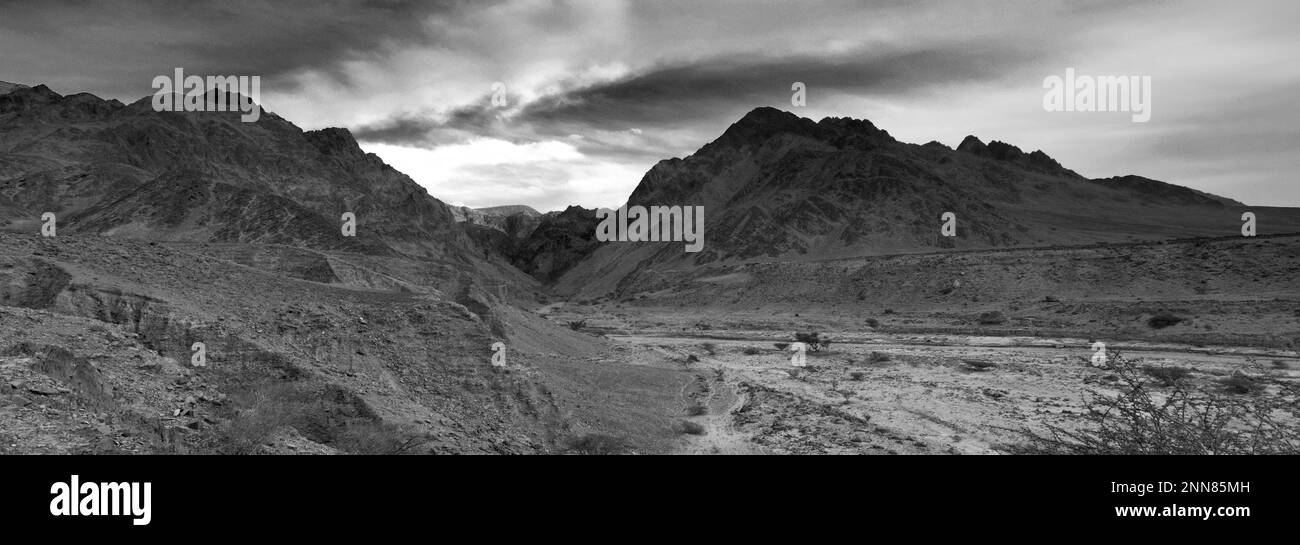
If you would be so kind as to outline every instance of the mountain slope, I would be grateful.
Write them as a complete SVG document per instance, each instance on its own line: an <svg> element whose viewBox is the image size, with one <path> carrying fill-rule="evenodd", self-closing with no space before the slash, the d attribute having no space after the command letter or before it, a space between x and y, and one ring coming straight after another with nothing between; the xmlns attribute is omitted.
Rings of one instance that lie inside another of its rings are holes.
<svg viewBox="0 0 1300 545"><path fill-rule="evenodd" d="M305 131L267 111L255 123L242 123L237 112L154 112L148 97L130 105L85 94L63 97L43 85L0 95L0 209L14 229L29 230L43 210L57 213L60 231L128 236L156 240L272 243L379 254L400 254L423 257L447 257L470 252L471 242L455 224L447 207L406 176L361 150L347 129ZM344 211L357 215L357 237L343 237L339 229Z"/></svg>
<svg viewBox="0 0 1300 545"><path fill-rule="evenodd" d="M0 82L0 95L6 94L15 90L26 88L28 86L1 81Z"/></svg>

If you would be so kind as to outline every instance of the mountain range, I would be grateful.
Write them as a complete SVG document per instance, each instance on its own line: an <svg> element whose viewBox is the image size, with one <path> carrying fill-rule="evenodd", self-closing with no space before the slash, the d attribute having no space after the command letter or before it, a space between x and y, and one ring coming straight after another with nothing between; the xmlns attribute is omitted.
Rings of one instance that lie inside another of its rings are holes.
<svg viewBox="0 0 1300 545"><path fill-rule="evenodd" d="M1135 175L1088 179L1039 150L1026 153L1015 145L968 136L954 149L934 141L921 145L901 142L867 120L846 118L807 119L769 106L754 109L691 155L654 164L629 196L628 205L692 205L706 208L704 250L690 255L675 243L595 243L594 211L575 207L545 214L525 206L474 208L448 206L374 155L363 152L347 129L303 130L271 112L254 123L242 123L236 113L155 113L146 97L129 105L84 93L63 96L44 86L2 85L0 97L0 209L10 230L34 230L40 211L56 212L60 231L167 241L266 243L364 254L508 263L565 293L600 293L647 269L762 261L814 261L876 255L1029 246L1053 246L1234 235L1245 209L1258 213L1261 233L1300 232L1300 214L1294 209L1251 207L1227 198ZM338 227L343 212L355 213L359 226L356 237L343 237ZM941 216L955 215L956 237L940 236Z"/></svg>

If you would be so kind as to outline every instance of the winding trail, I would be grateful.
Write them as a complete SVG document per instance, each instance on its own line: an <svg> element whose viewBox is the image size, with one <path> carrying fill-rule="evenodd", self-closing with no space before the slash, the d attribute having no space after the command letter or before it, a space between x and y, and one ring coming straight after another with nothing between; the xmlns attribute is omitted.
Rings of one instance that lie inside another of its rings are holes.
<svg viewBox="0 0 1300 545"><path fill-rule="evenodd" d="M734 376L726 371L722 362L706 357L700 361L701 368L696 370L697 382L684 385L680 395L685 409L698 404L706 408L705 414L684 417L685 421L693 422L702 426L705 433L698 435L685 435L685 442L676 454L713 454L736 455L771 454L764 447L753 442L750 435L738 430L734 423L734 413L744 407L748 401L748 396L739 390ZM651 346L653 350L672 358L684 358L684 353L675 353L659 346ZM698 395L692 395L691 385L702 385L708 389L702 398Z"/></svg>

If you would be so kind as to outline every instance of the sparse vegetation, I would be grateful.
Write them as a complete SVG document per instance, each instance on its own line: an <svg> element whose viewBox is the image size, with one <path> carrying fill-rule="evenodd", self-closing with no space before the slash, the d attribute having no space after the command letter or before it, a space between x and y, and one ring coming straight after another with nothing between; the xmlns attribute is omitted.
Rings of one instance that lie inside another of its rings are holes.
<svg viewBox="0 0 1300 545"><path fill-rule="evenodd" d="M1000 311L989 311L980 314L977 319L979 324L986 325L1000 325L1006 323L1007 320L1004 314Z"/></svg>
<svg viewBox="0 0 1300 545"><path fill-rule="evenodd" d="M869 355L868 362L873 364L882 363L888 362L892 360L892 356L888 353L873 351Z"/></svg>
<svg viewBox="0 0 1300 545"><path fill-rule="evenodd" d="M784 351L788 349L791 343L783 342L774 343L774 347L779 350Z"/></svg>
<svg viewBox="0 0 1300 545"><path fill-rule="evenodd" d="M1222 379L1219 382L1227 392L1235 394L1253 394L1260 393L1263 389L1263 385L1257 380L1238 371L1229 376Z"/></svg>
<svg viewBox="0 0 1300 545"><path fill-rule="evenodd" d="M1300 454L1300 410L1295 403L1298 392L1295 386L1270 375L1246 376L1234 381L1247 380L1261 391L1267 386L1278 390L1274 395L1243 396L1226 393L1221 389L1196 387L1188 380L1175 381L1165 390L1155 391L1145 370L1116 352L1111 354L1110 362L1119 394L1090 392L1085 402L1085 425L1082 429L1070 430L1049 424L1045 434L1022 430L1028 441L1023 450L1036 453L1129 455L1140 454L1172 455L1177 454Z"/></svg>
<svg viewBox="0 0 1300 545"><path fill-rule="evenodd" d="M702 349L709 355L712 356L716 355L717 351L717 344L710 342L701 344Z"/></svg>
<svg viewBox="0 0 1300 545"><path fill-rule="evenodd" d="M1179 381L1185 379L1191 375L1191 370L1183 367L1146 365L1141 368L1143 373L1158 380L1165 386L1172 386Z"/></svg>
<svg viewBox="0 0 1300 545"><path fill-rule="evenodd" d="M589 455L612 455L628 453L634 449L631 444L626 438L594 433L572 438L566 441L566 448L570 453Z"/></svg>
<svg viewBox="0 0 1300 545"><path fill-rule="evenodd" d="M819 332L800 333L794 333L795 341L805 343L810 351L815 352L828 348L831 343L830 338L821 337Z"/></svg>
<svg viewBox="0 0 1300 545"><path fill-rule="evenodd" d="M1172 326L1184 321L1184 319L1175 315L1166 313L1162 313L1151 317L1148 321L1149 326L1154 329L1161 329Z"/></svg>
<svg viewBox="0 0 1300 545"><path fill-rule="evenodd" d="M873 328L877 328L880 326L880 322L874 318L866 318L866 323L869 327Z"/></svg>
<svg viewBox="0 0 1300 545"><path fill-rule="evenodd" d="M753 347L745 347L741 349L742 353L746 355L757 355L762 352L759 348Z"/></svg>
<svg viewBox="0 0 1300 545"><path fill-rule="evenodd" d="M586 326L586 320L581 320L569 321L567 325L571 330L578 331L582 331Z"/></svg>
<svg viewBox="0 0 1300 545"><path fill-rule="evenodd" d="M963 363L973 369L980 371L985 371L997 367L996 363L990 361L971 359L962 359Z"/></svg>
<svg viewBox="0 0 1300 545"><path fill-rule="evenodd" d="M679 424L679 431L684 434L695 435L705 435L706 431L704 426L695 422L682 420Z"/></svg>

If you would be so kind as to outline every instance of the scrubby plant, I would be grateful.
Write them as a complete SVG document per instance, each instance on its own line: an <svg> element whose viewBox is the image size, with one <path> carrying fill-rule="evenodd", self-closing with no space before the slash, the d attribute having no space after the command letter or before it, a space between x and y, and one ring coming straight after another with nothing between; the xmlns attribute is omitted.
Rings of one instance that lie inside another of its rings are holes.
<svg viewBox="0 0 1300 545"><path fill-rule="evenodd" d="M1154 329L1161 329L1175 325L1185 320L1186 319L1167 313L1163 313L1151 317L1148 321L1149 326Z"/></svg>
<svg viewBox="0 0 1300 545"><path fill-rule="evenodd" d="M1191 376L1191 370L1183 367L1159 366L1147 365L1141 368L1143 373L1158 380L1165 386L1172 386L1177 382Z"/></svg>
<svg viewBox="0 0 1300 545"><path fill-rule="evenodd" d="M1025 452L1059 454L1157 455L1262 454L1300 454L1300 408L1295 404L1300 392L1294 384L1262 371L1258 375L1242 376L1259 392L1273 390L1267 395L1240 396L1226 391L1218 385L1199 387L1189 380L1178 380L1166 387L1156 388L1143 367L1113 352L1109 361L1117 393L1090 391L1086 396L1083 426L1070 430L1048 423L1045 434L1026 429L1020 431L1028 440L1022 447Z"/></svg>
<svg viewBox="0 0 1300 545"><path fill-rule="evenodd" d="M628 453L633 450L631 443L625 438L602 434L593 433L571 438L565 442L566 450L571 453L589 455L611 455Z"/></svg>
<svg viewBox="0 0 1300 545"><path fill-rule="evenodd" d="M1000 311L989 311L980 314L978 318L978 323L985 325L999 325L1003 324L1007 321L1005 315Z"/></svg>
<svg viewBox="0 0 1300 545"><path fill-rule="evenodd" d="M830 338L821 337L819 332L800 333L794 333L795 341L803 343L807 346L810 351L817 352L825 348L828 348L831 342Z"/></svg>
<svg viewBox="0 0 1300 545"><path fill-rule="evenodd" d="M679 431L682 433L692 435L705 435L706 431L704 426L695 422L682 420L679 424Z"/></svg>
<svg viewBox="0 0 1300 545"><path fill-rule="evenodd" d="M1233 373L1231 376L1223 378L1219 382L1227 392L1234 394L1254 394L1263 391L1263 384L1255 378L1246 375L1239 371Z"/></svg>

